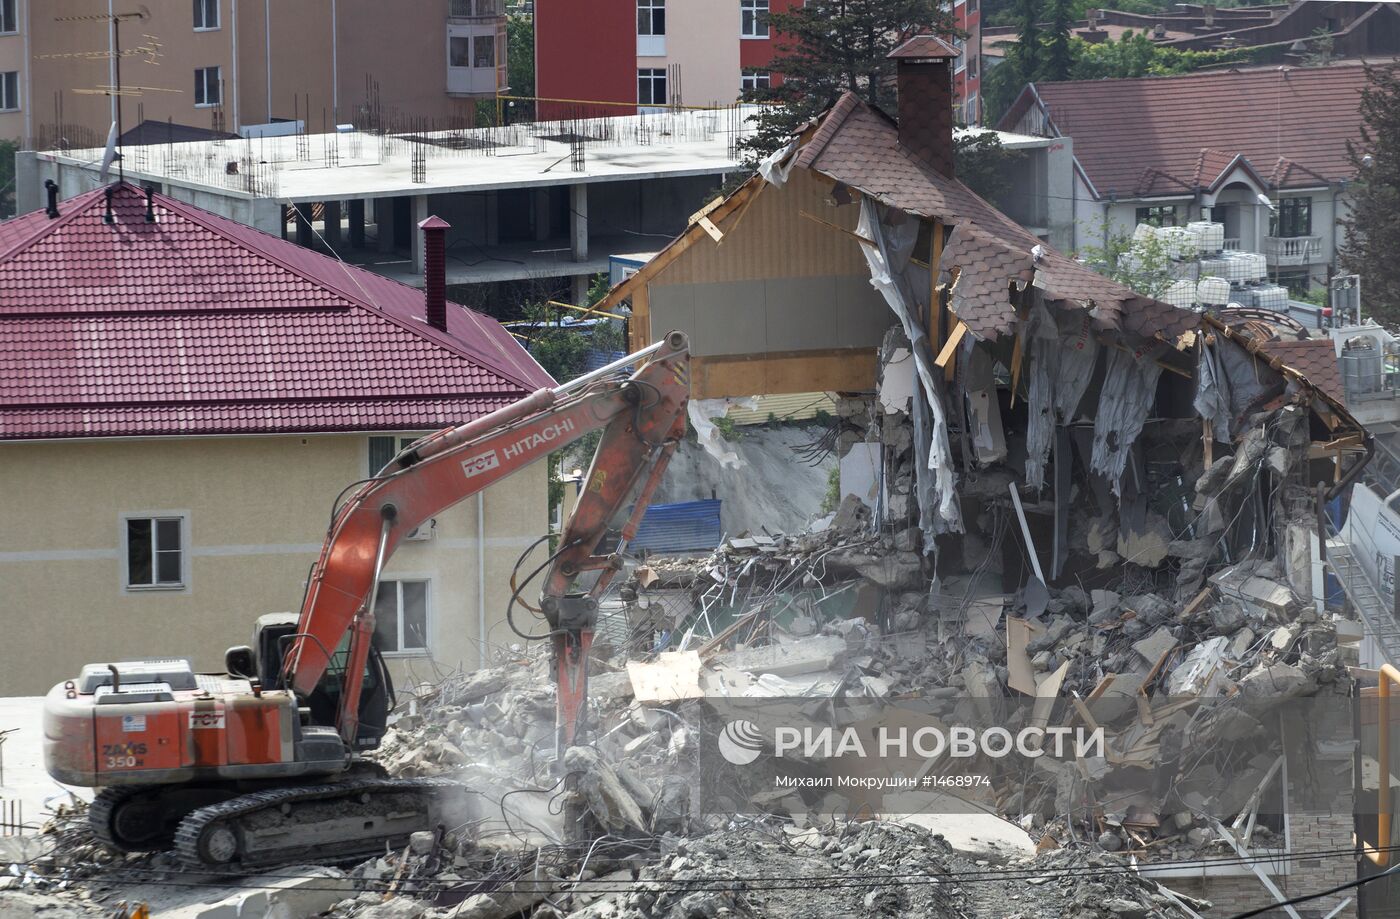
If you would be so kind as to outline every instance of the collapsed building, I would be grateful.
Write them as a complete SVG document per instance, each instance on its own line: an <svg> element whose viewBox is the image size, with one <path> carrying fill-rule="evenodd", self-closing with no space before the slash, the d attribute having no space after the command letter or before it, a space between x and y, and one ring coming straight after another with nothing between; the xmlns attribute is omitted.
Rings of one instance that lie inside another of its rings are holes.
<svg viewBox="0 0 1400 919"><path fill-rule="evenodd" d="M1227 915L1356 878L1353 722L1355 626L1324 603L1319 564L1327 542L1319 508L1345 493L1369 459L1370 437L1343 404L1330 343L1295 338L1260 316L1198 313L1141 296L1049 248L956 181L951 150L949 45L921 36L899 48L899 120L847 94L739 189L696 215L688 231L612 292L599 309L630 304L634 344L679 327L693 340L693 395L700 400L779 392L839 392L835 424L813 449L834 451L841 465L840 507L808 532L739 534L706 558L649 559L633 569L611 608L619 639L597 642L591 676L592 742L552 759L554 693L546 661L522 648L502 653L498 667L426 686L377 754L394 775L456 775L477 791L478 819L413 838L407 847L343 872L306 874L335 916L576 917L871 915L1122 917ZM858 739L901 724L1091 729L1103 743L1063 755L950 762L921 752L861 759L859 780L837 790L814 781L831 764L807 743L782 756L765 731L777 712L810 728L853 728ZM143 855L100 870L46 855L13 885L47 893L75 883L131 893L135 869L154 887L169 866ZM1343 892L1281 915L1356 916L1356 902ZM70 854L87 845L57 824L52 834ZM254 893L230 892L233 915Z"/></svg>

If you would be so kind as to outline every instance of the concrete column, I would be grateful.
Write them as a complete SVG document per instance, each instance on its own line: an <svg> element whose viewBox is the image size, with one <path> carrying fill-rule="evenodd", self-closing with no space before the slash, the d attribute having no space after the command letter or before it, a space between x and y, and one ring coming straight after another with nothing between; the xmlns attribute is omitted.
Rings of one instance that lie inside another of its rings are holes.
<svg viewBox="0 0 1400 919"><path fill-rule="evenodd" d="M394 207L392 198L377 198L374 204L374 212L377 230L377 250L382 253L390 253L394 251L395 245L394 222Z"/></svg>
<svg viewBox="0 0 1400 919"><path fill-rule="evenodd" d="M571 276L571 302L575 305L585 305L591 280L591 276L586 274Z"/></svg>
<svg viewBox="0 0 1400 919"><path fill-rule="evenodd" d="M411 235L410 246L415 275L423 276L425 269L425 258L422 233L416 229L420 223L428 218L428 195L415 195L412 199L412 209L410 235Z"/></svg>
<svg viewBox="0 0 1400 919"><path fill-rule="evenodd" d="M314 248L314 237L311 222L311 205L307 203L300 203L295 205L295 240L298 245L308 248Z"/></svg>
<svg viewBox="0 0 1400 919"><path fill-rule="evenodd" d="M349 237L350 245L358 250L364 248L365 238L365 199L352 199L349 203Z"/></svg>
<svg viewBox="0 0 1400 919"><path fill-rule="evenodd" d="M1055 138L1050 141L1046 149L1045 226L1049 232L1051 244L1062 252L1071 252L1075 250L1076 215L1075 210L1075 182L1073 144L1071 138Z"/></svg>
<svg viewBox="0 0 1400 919"><path fill-rule="evenodd" d="M487 192L485 200L485 245L490 246L499 245L499 193L494 190Z"/></svg>
<svg viewBox="0 0 1400 919"><path fill-rule="evenodd" d="M588 257L588 206L587 185L582 183L570 185L570 242L573 261L585 261Z"/></svg>
<svg viewBox="0 0 1400 919"><path fill-rule="evenodd" d="M323 236L328 246L334 250L338 250L341 245L341 221L342 209L340 200L323 202L324 214L324 223Z"/></svg>
<svg viewBox="0 0 1400 919"><path fill-rule="evenodd" d="M551 225L550 191L546 188L537 188L532 193L534 216L534 240L539 241L544 241L550 238Z"/></svg>

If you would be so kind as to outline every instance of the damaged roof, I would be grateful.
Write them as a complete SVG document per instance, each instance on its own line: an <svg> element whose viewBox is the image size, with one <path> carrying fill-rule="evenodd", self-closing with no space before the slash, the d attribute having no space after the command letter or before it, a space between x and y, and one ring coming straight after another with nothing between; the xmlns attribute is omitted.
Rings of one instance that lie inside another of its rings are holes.
<svg viewBox="0 0 1400 919"><path fill-rule="evenodd" d="M994 338L1014 330L1015 313L1008 295L1008 285L1032 283L1038 274L1046 301L1093 308L1095 323L1101 330L1123 332L1134 338L1174 337L1196 324L1195 315L1139 294L1060 254L959 181L939 174L900 144L897 124L884 113L848 92L827 112L809 141L797 151L795 164L848 185L886 205L954 227L953 235L944 249L941 268L960 272L952 293L952 309L978 338ZM1032 249L1038 246L1045 252L1038 264L1033 261Z"/></svg>
<svg viewBox="0 0 1400 919"><path fill-rule="evenodd" d="M0 439L421 429L459 423L509 404L552 381L495 320L464 309L449 309L446 331L427 325L422 292L156 193L152 199L155 220L147 223L145 192L127 183L113 186L109 223L103 187L62 202L56 219L39 210L0 226Z"/></svg>

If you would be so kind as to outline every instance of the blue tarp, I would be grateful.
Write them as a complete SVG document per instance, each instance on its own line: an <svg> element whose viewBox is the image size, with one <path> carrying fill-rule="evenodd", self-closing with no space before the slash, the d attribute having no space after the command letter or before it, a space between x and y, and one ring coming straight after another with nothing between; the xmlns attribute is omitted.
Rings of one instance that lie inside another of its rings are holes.
<svg viewBox="0 0 1400 919"><path fill-rule="evenodd" d="M718 546L722 537L720 518L721 500L704 500L692 502L651 505L644 516L635 539L630 543L629 552L644 549L657 553L696 551L709 551Z"/></svg>
<svg viewBox="0 0 1400 919"><path fill-rule="evenodd" d="M620 351L607 351L591 349L586 354L584 372L591 372L626 356L628 352Z"/></svg>

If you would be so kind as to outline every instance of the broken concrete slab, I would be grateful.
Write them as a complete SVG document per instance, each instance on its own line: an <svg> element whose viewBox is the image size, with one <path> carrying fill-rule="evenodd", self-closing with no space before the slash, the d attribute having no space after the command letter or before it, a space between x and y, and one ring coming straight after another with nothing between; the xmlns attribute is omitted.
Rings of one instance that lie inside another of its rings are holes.
<svg viewBox="0 0 1400 919"><path fill-rule="evenodd" d="M607 832L623 832L629 830L646 831L647 821L639 804L617 773L602 757L596 749L589 747L571 747L565 752L564 763L566 771L576 778L576 789L591 814Z"/></svg>
<svg viewBox="0 0 1400 919"><path fill-rule="evenodd" d="M1149 636L1133 643L1134 650L1150 665L1155 665L1165 654L1176 646L1177 640L1168 627L1161 626Z"/></svg>
<svg viewBox="0 0 1400 919"><path fill-rule="evenodd" d="M628 661L626 667L635 699L641 702L666 702L701 697L704 693L700 683L701 658L698 651L661 652L654 661Z"/></svg>
<svg viewBox="0 0 1400 919"><path fill-rule="evenodd" d="M724 652L716 656L716 662L734 670L752 674L764 673L782 677L828 670L834 667L847 651L847 640L840 636L820 635L784 643Z"/></svg>
<svg viewBox="0 0 1400 919"><path fill-rule="evenodd" d="M931 807L922 812L909 814L880 814L878 819L905 825L917 826L939 835L955 850L976 857L999 863L1021 858L1029 858L1035 856L1035 843L1025 830L993 814L957 807L963 803L950 797L944 806ZM945 809L965 812L943 813Z"/></svg>

